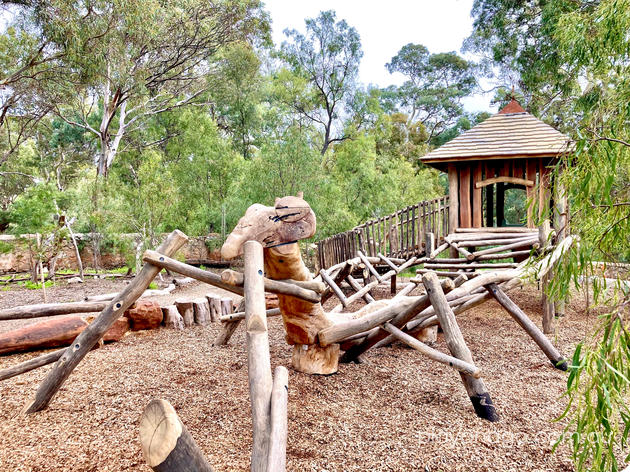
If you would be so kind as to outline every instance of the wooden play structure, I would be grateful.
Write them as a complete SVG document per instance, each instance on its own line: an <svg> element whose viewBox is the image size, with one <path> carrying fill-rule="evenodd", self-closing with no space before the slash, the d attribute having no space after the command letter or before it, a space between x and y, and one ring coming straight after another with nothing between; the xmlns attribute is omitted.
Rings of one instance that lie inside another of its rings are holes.
<svg viewBox="0 0 630 472"><path fill-rule="evenodd" d="M45 409L74 369L134 304L163 268L244 296L237 313L221 309L218 304L183 301L163 310L173 328L214 317L223 326L213 345L226 345L241 322L245 322L253 429L252 471L282 471L286 461L288 372L283 366L271 372L266 317L281 316L288 345L292 346L292 368L307 374L329 375L338 371L339 363L359 362L366 351L400 341L432 360L458 371L476 415L489 421L498 421L498 414L455 317L491 298L498 302L539 347L555 368L567 370L565 358L542 332L553 332L554 306L543 293L543 331L506 294L525 281L540 280L544 288L555 265L575 240L568 234L566 196L558 184L554 184L551 169L560 153L570 152L572 146L565 137L524 111L514 100L500 112L422 159L426 163L449 173L449 196L414 205L319 242L319 273L314 277L302 260L299 242L316 234L316 216L301 194L276 199L274 206L251 205L227 239L221 251L225 260L243 254L244 273L226 270L219 275L176 260L174 255L188 239L181 231L173 231L157 249L143 254L144 267L123 291L106 300L12 308L0 311L0 320L100 311L90 324L83 323L69 347L33 359L0 372L0 380L55 362L24 411L28 414ZM146 407L140 422L140 436L145 460L156 471L213 470L170 404L163 400L154 400ZM529 206L525 227L505 226L505 191L514 188L523 189L535 204ZM397 275L414 266L421 266L407 285L397 292ZM440 326L449 352L442 352L431 346ZM392 298L375 300L375 288L389 282ZM278 308L266 310L265 292L278 295ZM339 301L326 313L322 304L334 296ZM537 228L533 227L536 219L545 221Z"/></svg>
<svg viewBox="0 0 630 472"><path fill-rule="evenodd" d="M560 157L572 151L574 146L569 138L525 111L513 98L501 111L439 148L422 157L421 161L448 174L449 196L411 205L392 214L368 221L346 232L331 236L317 243L320 269L328 269L354 257L359 250L367 257L377 257L381 254L389 258L438 257L441 252L434 249L449 249L449 260L425 260L428 269L439 272L441 276L451 276L445 272L456 270L444 264L468 264L468 270L483 261L513 259L519 261L527 257L537 240L535 222L549 219L556 240L561 241L568 236L568 205L566 193L554 175L563 170L559 166ZM521 190L528 199L527 214L522 227L505 224L505 193L513 189ZM547 298L546 291L550 273L541 279L543 290L544 333L553 333L554 317L564 314L564 305L562 301L552 302ZM379 260L379 270L388 270L385 263ZM505 248L508 244L512 254L506 255ZM465 234L479 232L475 237ZM492 257L502 253L504 258ZM396 284L394 275L391 286Z"/></svg>
<svg viewBox="0 0 630 472"><path fill-rule="evenodd" d="M374 258L358 250L356 256L320 272L315 278L302 262L298 241L312 236L316 229L316 218L308 203L300 195L279 198L271 208L258 204L251 206L221 248L224 258L244 255L244 273L227 270L219 275L178 261L172 257L188 238L178 230L171 233L156 251L146 251L143 257L144 267L124 290L105 303L99 315L83 329L69 347L28 361L29 369L57 361L23 411L29 414L44 409L80 362L145 290L162 268L243 295L240 312L219 316L224 328L214 344L226 344L241 321L245 322L248 358L248 371L253 421L252 471L283 471L286 459L287 412L287 370L282 366L271 372L266 317L281 314L288 344L293 347L292 368L308 374L330 374L338 371L338 362L357 362L367 350L399 340L431 359L458 371L476 414L489 421L498 421L498 414L457 322L456 315L491 298L495 298L532 338L556 368L566 370L566 361L548 339L506 293L523 281L547 275L573 241L571 236L552 247L553 235L546 224L537 232L526 229L460 230L444 237L445 243L435 248L435 235L425 236L429 253L421 257L391 258L381 254ZM141 418L140 437L146 461L154 471L212 470L170 403L156 399L148 405ZM406 269L417 264L425 264L421 277L415 278L391 299L375 300L370 292ZM457 271L440 281L434 271L426 267L439 262L436 256L450 246L464 252L473 245L482 247L484 241L497 248L463 253L467 256L452 263ZM542 255L538 262L496 263L496 270L478 272L488 260L511 258L520 246L530 247ZM440 325L449 352L442 352L430 346ZM278 294L278 309L266 310L265 292ZM323 312L322 303L334 295L340 301L329 313ZM174 307L184 320L190 320L190 307L183 303ZM366 303L355 312L343 312L360 299ZM48 310L51 317L63 311L57 306ZM30 316L33 311L13 310ZM44 309L40 307L36 311L40 316Z"/></svg>

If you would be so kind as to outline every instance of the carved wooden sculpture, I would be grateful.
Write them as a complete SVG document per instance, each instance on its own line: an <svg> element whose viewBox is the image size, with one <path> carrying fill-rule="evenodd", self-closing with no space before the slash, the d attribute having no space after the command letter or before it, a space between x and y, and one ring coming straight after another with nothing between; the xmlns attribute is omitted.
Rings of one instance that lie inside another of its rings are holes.
<svg viewBox="0 0 630 472"><path fill-rule="evenodd" d="M242 254L243 244L250 239L258 241L264 246L264 264L266 277L277 280L290 279L301 281L311 281L312 277L302 260L297 241L314 235L316 228L316 218L308 203L300 195L277 198L274 208L256 204L252 205L241 219L224 244L221 251L223 257L229 259ZM279 306L286 332L286 341L294 346L292 365L298 371L315 374L330 374L336 372L338 366L339 344L333 344L323 347L318 344L317 333L323 329L332 325L333 321L322 309L321 303L313 303L288 295L278 294Z"/></svg>

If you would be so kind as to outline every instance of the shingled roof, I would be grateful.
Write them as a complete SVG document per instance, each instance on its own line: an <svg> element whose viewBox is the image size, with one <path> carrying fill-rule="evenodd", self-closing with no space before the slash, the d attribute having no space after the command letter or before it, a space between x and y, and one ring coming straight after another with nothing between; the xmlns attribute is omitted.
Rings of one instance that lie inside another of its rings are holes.
<svg viewBox="0 0 630 472"><path fill-rule="evenodd" d="M573 149L573 142L566 136L524 110L516 100L512 101L496 114L421 158L422 162L440 168L442 163L466 160L480 160L506 158L554 157Z"/></svg>

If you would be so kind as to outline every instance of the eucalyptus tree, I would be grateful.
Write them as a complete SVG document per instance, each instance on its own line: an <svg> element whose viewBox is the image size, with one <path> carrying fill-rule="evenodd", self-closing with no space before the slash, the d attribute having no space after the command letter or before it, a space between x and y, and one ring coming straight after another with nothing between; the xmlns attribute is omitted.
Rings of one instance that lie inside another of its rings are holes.
<svg viewBox="0 0 630 472"><path fill-rule="evenodd" d="M283 31L288 39L281 46L280 57L285 60L292 72L307 81L308 86L304 93L292 97L292 105L296 111L318 126L323 132L321 155L325 154L332 143L344 141L350 136L344 132L343 119L350 111L356 95L358 70L363 53L358 32L344 20L336 21L335 11L326 11L320 13L316 18L306 19L306 34L293 29Z"/></svg>
<svg viewBox="0 0 630 472"><path fill-rule="evenodd" d="M473 9L475 24L470 43L479 50L485 50L498 66L512 68L544 119L553 121L559 116L568 116L571 120L567 130L576 139L576 152L561 163L562 171L555 176L565 187L571 203L570 220L571 232L580 236L580 243L561 260L552 289L552 295L565 296L571 283L587 276L592 282L595 303L604 303L608 308L592 331L578 344L574 354L567 384L567 408L563 415L568 420L564 435L569 442L577 470L618 471L628 462L628 437L630 433L630 339L628 320L630 297L627 286L621 280L604 290L605 281L595 271L593 260L609 262L630 262L630 113L630 35L630 2L626 0L560 0L521 2L502 0L476 0Z"/></svg>
<svg viewBox="0 0 630 472"><path fill-rule="evenodd" d="M255 41L268 32L267 18L258 0L219 0L212 2L201 0L124 0L84 0L76 2L69 0L54 0L43 2L33 2L21 9L16 22L26 17L36 29L41 41L61 58L64 80L45 90L42 99L60 118L94 136L98 142L97 175L106 176L127 134L140 127L147 118L180 107L205 103L204 95L208 87L207 77L212 66L212 58L223 46L240 41Z"/></svg>
<svg viewBox="0 0 630 472"><path fill-rule="evenodd" d="M432 141L456 122L459 116L463 114L462 99L474 91L476 84L474 64L461 57L454 52L431 54L425 46L411 43L402 47L386 66L390 73L398 72L405 76L406 80L401 86L391 86L383 91L384 107L407 113L407 123L410 127L417 123L423 124L427 132L427 144Z"/></svg>

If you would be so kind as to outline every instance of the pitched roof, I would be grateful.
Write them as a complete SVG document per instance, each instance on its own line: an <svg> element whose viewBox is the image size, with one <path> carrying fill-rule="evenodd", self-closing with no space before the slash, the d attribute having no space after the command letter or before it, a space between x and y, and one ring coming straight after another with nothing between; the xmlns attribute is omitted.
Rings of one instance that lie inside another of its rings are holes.
<svg viewBox="0 0 630 472"><path fill-rule="evenodd" d="M516 158L539 157L552 157L573 150L573 142L565 135L525 111L516 100L512 100L509 104L496 114L421 158L422 163L433 164L463 160L478 160L509 157Z"/></svg>

